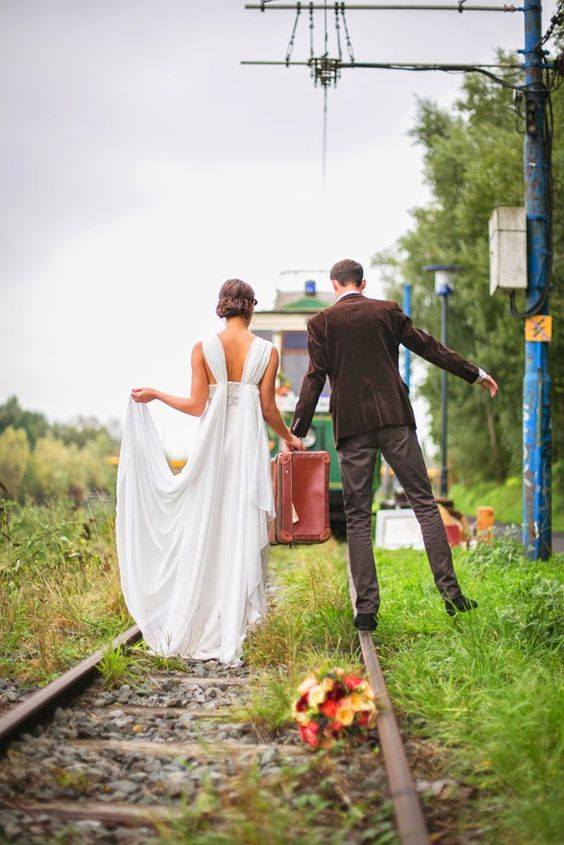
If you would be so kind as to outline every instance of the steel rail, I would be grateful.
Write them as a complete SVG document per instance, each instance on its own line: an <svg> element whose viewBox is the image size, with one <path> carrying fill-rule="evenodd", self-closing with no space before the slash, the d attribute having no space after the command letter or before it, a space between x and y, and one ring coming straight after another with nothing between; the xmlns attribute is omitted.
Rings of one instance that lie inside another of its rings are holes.
<svg viewBox="0 0 564 845"><path fill-rule="evenodd" d="M107 651L106 647L95 652L51 682L16 705L0 718L0 754L5 750L9 742L15 739L22 733L38 723L49 719L56 707L67 704L79 695L97 675L97 668ZM141 630L135 625L113 639L111 649L131 645L141 638Z"/></svg>
<svg viewBox="0 0 564 845"><path fill-rule="evenodd" d="M470 11L511 13L523 11L523 8L508 3L501 6L495 6L478 4L470 5L426 3L414 4L381 4L315 3L303 2L299 4L302 11L316 10L335 11L336 5L346 11L404 10L415 11L455 11L459 13ZM247 3L244 8L248 10L271 11L275 10L296 11L298 4L289 4L263 5L259 3Z"/></svg>
<svg viewBox="0 0 564 845"><path fill-rule="evenodd" d="M410 770L401 735L371 633L367 631L359 631L360 645L370 684L377 699L377 728L389 785L401 845L430 845L430 840L416 787ZM349 557L347 548L346 556L349 579L349 589L354 611L356 601L356 593L352 579Z"/></svg>

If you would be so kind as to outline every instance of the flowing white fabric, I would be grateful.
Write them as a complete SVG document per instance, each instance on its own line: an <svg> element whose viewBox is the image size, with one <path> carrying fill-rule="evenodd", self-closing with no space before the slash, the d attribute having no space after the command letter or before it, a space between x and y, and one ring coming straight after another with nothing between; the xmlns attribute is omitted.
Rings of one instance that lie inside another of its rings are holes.
<svg viewBox="0 0 564 845"><path fill-rule="evenodd" d="M173 476L147 405L129 400L120 454L117 481L116 534L121 583L126 603L151 650L162 655L178 655L199 659L217 658L228 665L239 661L244 638L249 626L262 619L266 611L264 585L268 552L268 521L274 517L274 509L267 430L261 412L258 386L270 359L272 344L256 336L251 342L240 383L228 381L224 348L217 334L203 343L203 353L217 383L209 386L209 399L201 419L194 450L180 473Z"/></svg>

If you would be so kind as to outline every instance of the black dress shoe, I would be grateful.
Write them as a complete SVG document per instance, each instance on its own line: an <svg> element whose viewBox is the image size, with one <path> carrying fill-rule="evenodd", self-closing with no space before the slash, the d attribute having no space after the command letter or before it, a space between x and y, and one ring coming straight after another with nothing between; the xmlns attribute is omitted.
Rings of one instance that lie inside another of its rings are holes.
<svg viewBox="0 0 564 845"><path fill-rule="evenodd" d="M376 629L377 625L377 615L374 613L369 613L367 614L357 614L354 620L354 625L358 630L363 631L372 631Z"/></svg>
<svg viewBox="0 0 564 845"><path fill-rule="evenodd" d="M445 606L447 614L452 617L459 612L468 612L478 607L478 602L463 595L456 597L456 598L445 600Z"/></svg>

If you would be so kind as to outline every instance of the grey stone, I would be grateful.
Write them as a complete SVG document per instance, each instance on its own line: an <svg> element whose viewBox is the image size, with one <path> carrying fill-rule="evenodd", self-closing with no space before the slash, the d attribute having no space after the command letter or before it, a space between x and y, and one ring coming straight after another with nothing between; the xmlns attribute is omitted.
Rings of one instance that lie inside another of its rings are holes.
<svg viewBox="0 0 564 845"><path fill-rule="evenodd" d="M98 821L90 820L78 820L73 823L73 826L81 832L86 833L95 833L102 829L102 823Z"/></svg>
<svg viewBox="0 0 564 845"><path fill-rule="evenodd" d="M278 750L274 745L268 748L261 754L260 761L261 766L266 766L273 763L279 759L279 754Z"/></svg>
<svg viewBox="0 0 564 845"><path fill-rule="evenodd" d="M134 783L140 783L148 779L148 774L145 772L139 771L137 772L132 772L129 776L129 780Z"/></svg>
<svg viewBox="0 0 564 845"><path fill-rule="evenodd" d="M12 818L3 818L0 824L0 831L2 831L8 840L17 840L21 836L22 830L21 822Z"/></svg>
<svg viewBox="0 0 564 845"><path fill-rule="evenodd" d="M125 795L129 795L136 791L137 791L137 785L127 780L119 780L114 782L110 782L109 786L111 787L114 792L119 792Z"/></svg>

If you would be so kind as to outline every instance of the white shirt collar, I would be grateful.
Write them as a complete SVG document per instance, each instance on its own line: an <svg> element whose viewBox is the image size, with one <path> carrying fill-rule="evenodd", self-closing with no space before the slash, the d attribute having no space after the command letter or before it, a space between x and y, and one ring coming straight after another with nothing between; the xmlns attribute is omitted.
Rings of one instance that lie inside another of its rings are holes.
<svg viewBox="0 0 564 845"><path fill-rule="evenodd" d="M361 291L360 290L358 291L348 291L342 294L337 298L336 302L337 302L344 298L348 296L354 295L358 295L362 296L363 295Z"/></svg>

